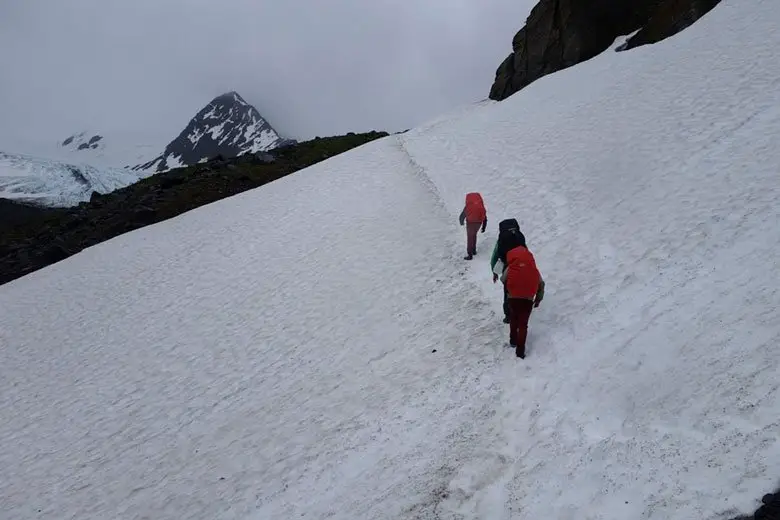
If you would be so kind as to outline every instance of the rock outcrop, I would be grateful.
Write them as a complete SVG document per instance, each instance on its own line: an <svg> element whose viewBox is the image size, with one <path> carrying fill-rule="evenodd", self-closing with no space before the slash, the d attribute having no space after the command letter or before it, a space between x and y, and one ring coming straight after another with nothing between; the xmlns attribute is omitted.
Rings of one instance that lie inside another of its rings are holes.
<svg viewBox="0 0 780 520"><path fill-rule="evenodd" d="M760 520L773 520L780 519L780 489L777 492L765 495L762 499L762 506L758 509L754 515L755 519Z"/></svg>
<svg viewBox="0 0 780 520"><path fill-rule="evenodd" d="M81 133L71 135L61 143L61 147L65 148L69 148L73 150L97 150L102 144L103 136L96 134L90 136L85 132L79 132Z"/></svg>
<svg viewBox="0 0 780 520"><path fill-rule="evenodd" d="M505 99L541 77L587 60L603 52L620 36L639 31L627 41L622 50L660 41L686 28L717 5L719 0L620 0L541 0L530 13L525 25L515 36L512 43L513 52L498 67L489 97L494 100Z"/></svg>
<svg viewBox="0 0 780 520"><path fill-rule="evenodd" d="M627 41L619 50L628 50L642 45L656 43L685 29L694 23L717 5L721 0L662 0L651 17L641 30Z"/></svg>

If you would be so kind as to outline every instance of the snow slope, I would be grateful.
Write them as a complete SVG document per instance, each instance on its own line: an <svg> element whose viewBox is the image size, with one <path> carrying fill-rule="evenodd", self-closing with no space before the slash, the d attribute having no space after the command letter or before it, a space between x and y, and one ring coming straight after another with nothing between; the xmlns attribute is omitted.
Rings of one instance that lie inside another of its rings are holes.
<svg viewBox="0 0 780 520"><path fill-rule="evenodd" d="M754 509L761 495L775 487L780 464L777 342L780 337L777 276L780 241L777 166L780 162L780 71L775 65L780 9L773 0L726 1L695 25L672 39L626 53L610 53L538 81L505 102L475 104L406 133L376 141L273 183L114 239L0 288L0 510L10 518L348 518L441 518L670 519L713 518ZM545 301L532 318L529 357L521 362L504 346L506 331L500 320L500 290L490 282L486 258L501 217L518 217L549 286ZM479 189L487 201L490 232L481 236L477 262L462 262L464 238L456 220L464 192Z"/></svg>
<svg viewBox="0 0 780 520"><path fill-rule="evenodd" d="M780 72L776 59L780 7L775 2L756 0L724 3L687 31L665 42L626 53L610 53L539 81L507 101L442 118L405 135L407 150L434 181L452 216L460 211L464 192L481 189L495 228L500 217L517 217L548 283L547 307L534 318L529 362L534 374L506 381L523 404L506 410L505 427L516 435L512 469L496 491L506 507L521 506L523 518L709 518L729 508L751 511L760 495L775 488L780 474L780 404L777 347L780 337L778 276L780 245L780 181ZM453 505L469 512L494 500L489 491L467 487ZM490 291L486 267L477 279Z"/></svg>
<svg viewBox="0 0 780 520"><path fill-rule="evenodd" d="M88 201L92 192L107 193L135 182L152 173L136 172L121 168L103 167L97 168L85 164L67 163L17 154L0 153L0 197L17 200L35 202L51 206L72 206L84 201Z"/></svg>
<svg viewBox="0 0 780 520"><path fill-rule="evenodd" d="M481 376L502 363L490 309L475 289L464 293L463 265L452 261L454 244L448 216L393 140L382 140L266 186L90 248L70 259L0 287L0 338L3 342L0 385L0 493L2 509L15 518L143 518L285 518L306 511L316 517L335 511L361 518L398 517L445 487L456 463L444 464L449 456L464 456L477 448L444 424L467 428L486 421L501 390L494 379ZM452 453L453 441L463 446Z"/></svg>

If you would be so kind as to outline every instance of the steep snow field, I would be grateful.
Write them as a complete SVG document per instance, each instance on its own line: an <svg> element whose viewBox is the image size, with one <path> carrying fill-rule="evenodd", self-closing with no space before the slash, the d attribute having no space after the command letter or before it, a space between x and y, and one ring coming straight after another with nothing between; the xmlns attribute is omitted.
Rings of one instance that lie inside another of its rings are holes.
<svg viewBox="0 0 780 520"><path fill-rule="evenodd" d="M481 189L494 219L517 216L548 284L547 306L533 318L529 363L533 373L507 382L519 402L506 410L505 427L515 435L511 469L498 486L502 504L519 506L523 518L710 518L727 509L752 510L758 496L775 488L780 477L780 376L777 353L780 342L780 171L780 71L776 54L780 8L774 1L725 2L677 38L626 53L611 53L539 81L504 104L494 104L444 118L405 134L406 148L435 183L451 214L460 211L464 192ZM468 484L451 500L467 514L496 498ZM482 265L474 280L491 290L487 269Z"/></svg>
<svg viewBox="0 0 780 520"><path fill-rule="evenodd" d="M141 173L121 168L104 167L98 168L84 164L73 164L23 155L0 152L0 197L10 199L36 202L51 206L73 206L83 201L88 201L92 192L107 193L134 183L152 173Z"/></svg>
<svg viewBox="0 0 780 520"><path fill-rule="evenodd" d="M725 1L697 24L668 41L623 53L610 53L541 80L504 102L471 105L400 136L379 140L271 184L111 240L0 288L0 519L217 518L667 519L720 518L754 509L780 476L780 374L776 352L780 331L778 276L780 245L780 72L776 59L780 10L774 0ZM520 361L505 347L507 330L500 321L501 290L491 283L487 258L500 218L517 216L548 284L547 297L532 318L528 359ZM456 221L465 192L480 190L488 203L489 233L479 236L480 253L474 263L463 262L464 236Z"/></svg>
<svg viewBox="0 0 780 520"><path fill-rule="evenodd" d="M332 511L364 518L399 514L445 486L456 459L479 448L466 437L492 413L501 389L493 377L481 379L501 366L499 339L490 310L477 289L464 284L462 263L454 262L451 221L393 140L384 140L249 193L107 242L0 289L2 354L0 388L0 498L12 518L43 517L109 518L239 518L253 512L260 518L283 518L304 511L320 516Z"/></svg>

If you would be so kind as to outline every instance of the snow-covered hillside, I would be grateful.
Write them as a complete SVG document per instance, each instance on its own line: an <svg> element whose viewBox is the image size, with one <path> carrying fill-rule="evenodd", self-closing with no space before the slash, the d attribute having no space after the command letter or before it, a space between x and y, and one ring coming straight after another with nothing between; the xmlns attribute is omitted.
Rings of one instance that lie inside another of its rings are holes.
<svg viewBox="0 0 780 520"><path fill-rule="evenodd" d="M0 198L4 198L37 203L49 206L72 206L84 201L88 201L92 192L107 193L135 182L151 173L134 171L122 168L102 167L97 168L86 164L73 164L16 154L0 153Z"/></svg>
<svg viewBox="0 0 780 520"><path fill-rule="evenodd" d="M726 1L688 30L657 45L603 56L539 80L505 102L472 105L401 135L385 138L259 188L106 242L0 288L0 509L12 519L178 518L501 519L517 518L662 519L720 518L754 509L780 476L779 287L780 223L780 70L776 65L780 8L775 0ZM503 217L518 217L547 282L547 297L532 317L528 357L519 361L508 348L500 314L501 290L491 283L487 255ZM465 192L482 191L491 221L475 262L463 262L464 237L456 219Z"/></svg>

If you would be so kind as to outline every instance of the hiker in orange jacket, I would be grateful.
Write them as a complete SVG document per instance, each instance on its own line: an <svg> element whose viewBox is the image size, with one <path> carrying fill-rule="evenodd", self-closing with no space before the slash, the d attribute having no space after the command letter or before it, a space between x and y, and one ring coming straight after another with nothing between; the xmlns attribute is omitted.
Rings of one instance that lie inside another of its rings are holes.
<svg viewBox="0 0 780 520"><path fill-rule="evenodd" d="M467 256L463 259L471 260L476 253L477 234L481 226L482 233L486 232L487 220L486 211L484 203L480 193L472 192L466 195L464 208L459 217L460 225L466 224L467 232Z"/></svg>
<svg viewBox="0 0 780 520"><path fill-rule="evenodd" d="M511 242L507 244L500 244L497 251L498 257L506 267L504 272L509 314L510 336L510 346L515 348L517 357L524 358L528 324L533 308L539 306L544 296L545 283L538 269L533 255L523 243Z"/></svg>

